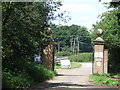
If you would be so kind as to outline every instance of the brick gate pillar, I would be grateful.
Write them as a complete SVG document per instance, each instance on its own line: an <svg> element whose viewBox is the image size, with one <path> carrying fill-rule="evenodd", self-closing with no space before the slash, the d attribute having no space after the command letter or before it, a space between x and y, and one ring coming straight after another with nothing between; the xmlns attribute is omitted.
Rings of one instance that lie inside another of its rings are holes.
<svg viewBox="0 0 120 90"><path fill-rule="evenodd" d="M104 52L104 73L108 73L108 49L105 49Z"/></svg>
<svg viewBox="0 0 120 90"><path fill-rule="evenodd" d="M104 73L104 41L101 37L97 37L95 41L94 39L94 68L93 73L99 73L100 74ZM96 32L98 36L102 35L102 30L100 29L98 29L97 32Z"/></svg>
<svg viewBox="0 0 120 90"><path fill-rule="evenodd" d="M43 60L42 64L47 68L51 70L53 70L53 47L52 40L51 40L49 45L43 50L43 55L42 56Z"/></svg>
<svg viewBox="0 0 120 90"><path fill-rule="evenodd" d="M53 40L54 39L50 38L50 42L47 47L43 50L42 60L42 64L47 68L51 70L55 69L54 68L54 61L53 48ZM53 31L49 28L48 27L47 34L52 37L53 32L51 32Z"/></svg>

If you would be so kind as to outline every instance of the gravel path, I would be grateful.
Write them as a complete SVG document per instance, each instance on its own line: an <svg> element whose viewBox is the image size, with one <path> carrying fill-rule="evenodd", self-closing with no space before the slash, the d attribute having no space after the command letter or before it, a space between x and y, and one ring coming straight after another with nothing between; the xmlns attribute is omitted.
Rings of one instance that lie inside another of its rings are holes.
<svg viewBox="0 0 120 90"><path fill-rule="evenodd" d="M49 80L44 83L41 83L34 87L33 88L34 90L37 89L35 90L40 89L48 89L46 90L51 89L51 90L55 89L55 90L59 88L64 88L62 89L66 88L64 89L68 88L66 89L70 88L68 89L73 88L102 88L102 89L103 90L103 88L106 88L106 89L109 88L109 90L114 90L116 89L110 86L103 85L94 83L91 81L90 81L89 77L92 73L92 63L80 63L83 65L79 68L71 69L56 69L56 70L58 74L59 75L53 78L54 79Z"/></svg>

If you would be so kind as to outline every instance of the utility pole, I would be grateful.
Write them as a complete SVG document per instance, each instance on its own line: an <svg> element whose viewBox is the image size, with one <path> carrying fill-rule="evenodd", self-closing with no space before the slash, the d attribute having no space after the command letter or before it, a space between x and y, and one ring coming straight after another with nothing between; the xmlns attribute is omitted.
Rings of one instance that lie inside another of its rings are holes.
<svg viewBox="0 0 120 90"><path fill-rule="evenodd" d="M76 41L76 62L78 59L79 47L79 43L78 36L77 34Z"/></svg>
<svg viewBox="0 0 120 90"><path fill-rule="evenodd" d="M77 37L77 51L79 54L79 45L78 34Z"/></svg>
<svg viewBox="0 0 120 90"><path fill-rule="evenodd" d="M60 51L60 42L58 45L58 54Z"/></svg>
<svg viewBox="0 0 120 90"><path fill-rule="evenodd" d="M73 49L73 53L75 53L75 37L74 40Z"/></svg>
<svg viewBox="0 0 120 90"><path fill-rule="evenodd" d="M71 45L70 43L71 49L71 53L73 49L72 45L73 41L74 40L70 40Z"/></svg>

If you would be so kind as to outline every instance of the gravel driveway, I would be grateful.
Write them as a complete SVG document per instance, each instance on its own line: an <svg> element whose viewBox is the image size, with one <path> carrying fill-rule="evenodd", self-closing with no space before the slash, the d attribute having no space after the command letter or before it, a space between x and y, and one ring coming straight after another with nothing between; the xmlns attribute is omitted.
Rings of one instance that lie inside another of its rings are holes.
<svg viewBox="0 0 120 90"><path fill-rule="evenodd" d="M102 88L101 90L105 90L103 88L108 89L106 88L110 88L107 90L114 90L116 89L110 86L103 85L94 83L91 81L90 81L89 77L92 73L92 63L79 63L83 65L79 68L71 69L56 69L56 70L58 74L59 75L53 78L54 79L49 80L44 83L41 83L34 87L33 88L34 90L37 89L35 90L42 89L48 89L46 90L51 89L51 90L55 89L55 90L59 88L62 88L66 90L66 89L69 90L70 88L74 88L72 89L77 88Z"/></svg>

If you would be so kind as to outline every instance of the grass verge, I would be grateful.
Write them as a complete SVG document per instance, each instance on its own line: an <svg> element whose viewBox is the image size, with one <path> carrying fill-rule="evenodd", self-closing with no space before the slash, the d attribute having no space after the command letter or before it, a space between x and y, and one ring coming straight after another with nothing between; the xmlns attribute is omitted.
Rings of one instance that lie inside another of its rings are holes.
<svg viewBox="0 0 120 90"><path fill-rule="evenodd" d="M120 85L120 72L119 74L109 73L107 74L94 74L89 77L93 80L91 81L93 81L97 83L105 84L106 85L119 87Z"/></svg>
<svg viewBox="0 0 120 90"><path fill-rule="evenodd" d="M71 68L61 68L61 65L60 64L56 64L55 67L55 69L68 69L77 68L81 66L82 65L78 62L71 62Z"/></svg>

